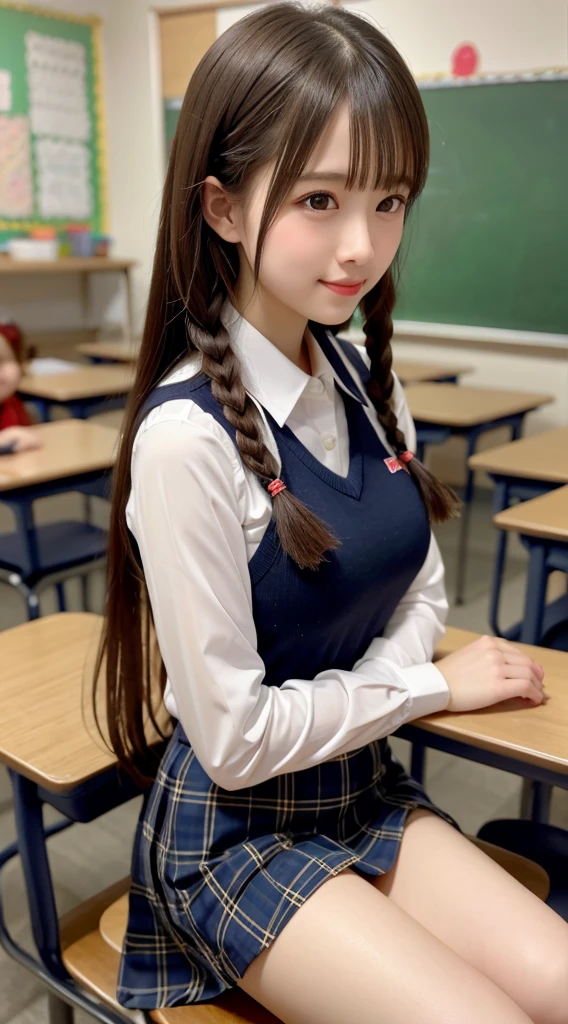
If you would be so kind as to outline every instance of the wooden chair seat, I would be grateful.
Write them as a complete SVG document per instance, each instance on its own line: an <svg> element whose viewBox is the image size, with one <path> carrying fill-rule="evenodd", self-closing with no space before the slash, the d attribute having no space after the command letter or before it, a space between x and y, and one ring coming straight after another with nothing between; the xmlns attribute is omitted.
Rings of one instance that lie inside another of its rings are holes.
<svg viewBox="0 0 568 1024"><path fill-rule="evenodd" d="M122 941L126 925L127 897L129 882L127 877L74 909L60 921L62 959L71 976L87 990L115 1010L136 1020L140 1019L140 1015L121 1008L116 999L116 990ZM282 1024L279 1020L240 990L236 988L212 1002L177 1008L153 1010L149 1015L157 1024ZM103 916L107 922L104 935L112 936L112 943L106 941L100 928Z"/></svg>
<svg viewBox="0 0 568 1024"><path fill-rule="evenodd" d="M86 988L115 1009L121 1010L115 997L120 955L127 922L129 879L124 879L77 908L61 921L61 936L63 960L70 974ZM213 1002L177 1008L151 1011L150 1016L158 1024L278 1024L278 1019L238 989L234 989ZM542 900L547 898L549 887L548 876L542 867L524 857L478 839L471 839L474 843Z"/></svg>

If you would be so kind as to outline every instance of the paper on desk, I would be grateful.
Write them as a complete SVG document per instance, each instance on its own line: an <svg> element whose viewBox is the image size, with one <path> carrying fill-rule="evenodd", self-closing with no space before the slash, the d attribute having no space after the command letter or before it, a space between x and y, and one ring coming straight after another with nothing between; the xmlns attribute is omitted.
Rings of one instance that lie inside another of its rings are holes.
<svg viewBox="0 0 568 1024"><path fill-rule="evenodd" d="M32 359L26 365L26 373L30 375L52 375L80 370L85 368L77 363L56 358L46 357Z"/></svg>

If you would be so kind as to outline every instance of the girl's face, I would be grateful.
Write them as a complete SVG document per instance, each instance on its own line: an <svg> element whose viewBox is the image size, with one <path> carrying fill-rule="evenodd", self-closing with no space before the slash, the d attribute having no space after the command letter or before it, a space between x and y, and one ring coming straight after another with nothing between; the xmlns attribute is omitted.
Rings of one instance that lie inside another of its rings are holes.
<svg viewBox="0 0 568 1024"><path fill-rule="evenodd" d="M402 184L390 192L369 188L364 191L346 190L345 183L349 161L349 107L344 102L313 153L306 169L283 204L265 239L257 292L277 310L328 325L341 323L350 316L364 295L374 287L392 263L401 241L408 185ZM252 185L249 199L237 213L239 240L240 270L237 291L246 296L251 294L256 241L272 168L267 168ZM336 282L355 287L331 289L328 284Z"/></svg>

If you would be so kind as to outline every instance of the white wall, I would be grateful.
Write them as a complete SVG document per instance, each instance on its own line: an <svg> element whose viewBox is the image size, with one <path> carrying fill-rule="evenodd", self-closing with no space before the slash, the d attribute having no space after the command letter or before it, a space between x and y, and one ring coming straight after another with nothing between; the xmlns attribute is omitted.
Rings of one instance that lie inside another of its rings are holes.
<svg viewBox="0 0 568 1024"><path fill-rule="evenodd" d="M416 76L450 71L452 51L462 42L473 43L481 54L481 72L497 72L531 70L568 64L567 6L564 0L430 0L356 0L347 7L368 13L390 37L404 55Z"/></svg>

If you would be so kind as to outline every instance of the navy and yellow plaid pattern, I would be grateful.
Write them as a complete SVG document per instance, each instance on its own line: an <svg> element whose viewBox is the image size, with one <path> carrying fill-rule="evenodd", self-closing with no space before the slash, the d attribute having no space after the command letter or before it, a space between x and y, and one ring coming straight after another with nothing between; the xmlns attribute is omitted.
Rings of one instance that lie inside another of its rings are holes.
<svg viewBox="0 0 568 1024"><path fill-rule="evenodd" d="M395 861L407 814L416 807L429 808L455 826L454 820L434 806L420 786L408 776L393 755L385 739L298 773L284 774L254 787L232 792L222 790L207 777L178 724L140 819L133 863L128 928L124 944L117 998L125 1007L150 1008L183 1005L212 999L234 985L257 955L269 946L300 906L325 880L347 868L376 876L389 870Z"/></svg>

